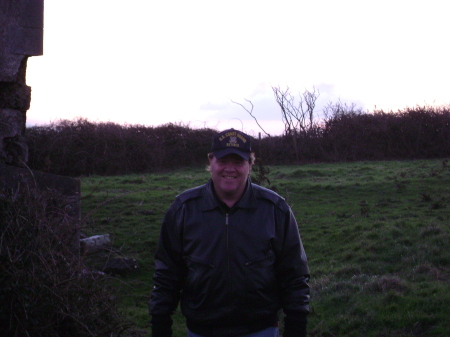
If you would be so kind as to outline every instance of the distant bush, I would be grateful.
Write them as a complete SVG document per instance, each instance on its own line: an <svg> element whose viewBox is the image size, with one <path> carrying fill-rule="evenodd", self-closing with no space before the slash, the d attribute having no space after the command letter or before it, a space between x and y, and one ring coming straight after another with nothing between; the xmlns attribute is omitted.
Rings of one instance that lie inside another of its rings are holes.
<svg viewBox="0 0 450 337"><path fill-rule="evenodd" d="M1 336L10 337L27 336L48 337L67 336L71 337L92 336L111 336L125 329L126 325L118 313L116 302L116 291L109 279L100 273L92 272L85 267L74 244L79 224L65 212L64 207L57 206L61 199L57 199L49 193L37 193L28 189L24 189L18 193L12 194L8 191L0 190L0 316Z"/></svg>
<svg viewBox="0 0 450 337"><path fill-rule="evenodd" d="M395 112L385 112L381 110L370 113L338 104L330 107L329 114L306 133L298 135L297 143L298 161L290 137L283 136L279 137L263 138L259 150L266 164L294 164L300 162L326 162L376 160L392 160L438 158L450 157L450 106L436 107L422 107L408 108Z"/></svg>
<svg viewBox="0 0 450 337"><path fill-rule="evenodd" d="M94 123L82 118L72 121L64 120L45 126L37 126L26 129L29 149L29 168L69 176L98 175L114 175L151 172L182 167L204 165L216 130L208 129L196 129L171 123L157 127L150 127L139 125L120 125L112 123ZM253 141L253 148L266 165L277 164L294 164L304 162L320 162L436 158L450 157L450 106L408 108L394 112L375 111L371 113L340 104L329 105L325 119L313 123L305 132L273 137L265 137L258 141Z"/></svg>
<svg viewBox="0 0 450 337"><path fill-rule="evenodd" d="M322 136L322 145L329 160L345 161L350 160L412 159L445 157L450 155L450 107L417 107L415 108L407 108L401 111L393 112L376 111L372 113L365 113L350 111L337 111L325 121Z"/></svg>
<svg viewBox="0 0 450 337"><path fill-rule="evenodd" d="M29 148L29 166L34 169L57 174L71 176L96 175L115 175L135 173L151 172L169 168L205 164L206 160L206 153L210 150L212 138L216 131L209 129L197 130L174 124L168 124L157 127L147 127L139 125L121 125L113 123L94 123L82 118L72 121L64 120L45 126L39 126L28 128L26 132L27 141Z"/></svg>

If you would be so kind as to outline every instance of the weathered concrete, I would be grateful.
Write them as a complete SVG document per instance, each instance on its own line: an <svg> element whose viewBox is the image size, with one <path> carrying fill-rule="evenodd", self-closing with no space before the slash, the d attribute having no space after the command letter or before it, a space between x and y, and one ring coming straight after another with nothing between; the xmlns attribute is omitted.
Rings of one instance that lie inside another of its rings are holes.
<svg viewBox="0 0 450 337"><path fill-rule="evenodd" d="M34 171L27 168L28 151L25 139L26 121L26 113L30 106L31 98L31 88L26 85L26 70L28 57L43 55L44 0L0 0L0 198L17 195L25 191L48 196L53 207L65 211L61 213L64 219L71 218L69 222L77 224L80 220L80 180L76 179ZM75 251L79 253L80 245L80 234L76 224L72 245Z"/></svg>
<svg viewBox="0 0 450 337"><path fill-rule="evenodd" d="M0 0L0 81L9 82L18 82L18 76L23 78L25 74L19 71L23 66L24 61L29 56L37 56L43 54L43 12L44 0Z"/></svg>
<svg viewBox="0 0 450 337"><path fill-rule="evenodd" d="M31 88L26 85L26 69L28 56L43 55L43 12L44 0L0 0L0 162L18 166L25 167L28 159L28 151L24 137L26 122L26 112L29 108L31 99Z"/></svg>

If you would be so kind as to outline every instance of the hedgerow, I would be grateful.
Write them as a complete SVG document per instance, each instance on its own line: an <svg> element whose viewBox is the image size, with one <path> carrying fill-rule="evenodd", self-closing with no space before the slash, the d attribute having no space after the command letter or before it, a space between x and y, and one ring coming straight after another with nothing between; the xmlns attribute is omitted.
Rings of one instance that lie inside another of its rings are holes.
<svg viewBox="0 0 450 337"><path fill-rule="evenodd" d="M149 127L141 125L121 125L113 123L96 123L80 118L72 121L64 120L44 126L29 127L26 132L29 149L29 167L41 171L70 176L97 175L115 175L152 172L181 167L204 165L210 149L212 138L217 131L212 129L194 129L190 127L171 123L156 127ZM313 123L307 130L273 137L266 137L252 143L257 155L266 165L275 164L296 164L302 162L328 162L374 160L442 158L450 156L450 106L433 107L429 106L409 108L395 112L378 110L370 113L338 104L331 107L330 113L324 118Z"/></svg>

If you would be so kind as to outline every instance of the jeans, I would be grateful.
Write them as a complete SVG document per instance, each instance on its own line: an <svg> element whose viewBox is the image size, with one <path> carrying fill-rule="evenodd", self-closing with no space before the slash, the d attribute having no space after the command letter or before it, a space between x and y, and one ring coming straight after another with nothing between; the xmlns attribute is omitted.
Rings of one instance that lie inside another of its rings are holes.
<svg viewBox="0 0 450 337"><path fill-rule="evenodd" d="M237 336L235 337L279 337L279 331L278 327L271 327L261 331L245 335ZM203 337L188 330L188 337Z"/></svg>

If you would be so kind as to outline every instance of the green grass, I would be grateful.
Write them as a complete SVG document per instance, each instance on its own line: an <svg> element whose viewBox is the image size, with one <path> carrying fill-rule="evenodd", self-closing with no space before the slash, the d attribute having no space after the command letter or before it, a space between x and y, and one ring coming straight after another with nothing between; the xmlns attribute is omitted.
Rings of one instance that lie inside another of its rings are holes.
<svg viewBox="0 0 450 337"><path fill-rule="evenodd" d="M365 162L270 167L269 178L273 189L286 198L295 213L309 261L311 276L312 302L308 329L311 336L450 336L450 322L448 311L450 304L450 169L443 160L418 160L413 161ZM122 310L142 332L148 328L147 300L152 287L153 255L156 247L160 224L166 210L177 194L186 189L201 184L207 180L210 175L202 168L154 174L107 177L87 177L82 179L82 209L88 235L110 233L114 240L114 246L126 256L136 258L142 267L136 274L123 278ZM184 319L176 313L175 336L185 336Z"/></svg>

